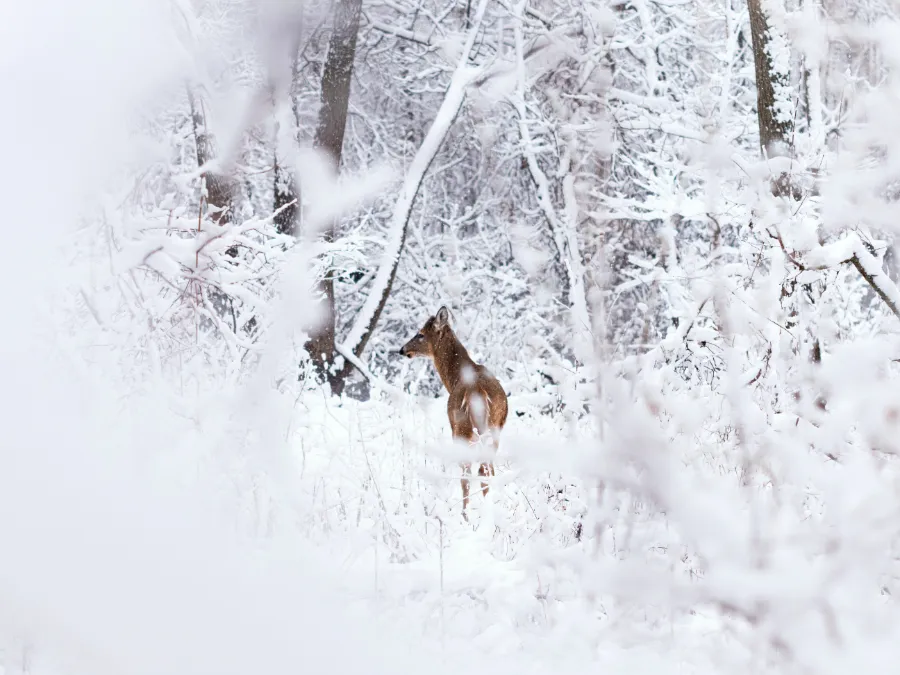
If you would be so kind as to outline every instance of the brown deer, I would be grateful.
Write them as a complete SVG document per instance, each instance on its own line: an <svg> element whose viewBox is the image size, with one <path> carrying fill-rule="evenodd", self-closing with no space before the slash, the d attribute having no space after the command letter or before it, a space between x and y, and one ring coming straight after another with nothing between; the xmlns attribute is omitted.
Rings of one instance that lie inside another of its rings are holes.
<svg viewBox="0 0 900 675"><path fill-rule="evenodd" d="M431 358L440 377L449 394L448 407L448 417L454 439L463 439L470 444L477 443L481 437L490 436L494 451L498 449L500 433L507 419L508 403L506 394L500 383L485 367L474 362L449 325L449 310L442 306L436 314L428 319L421 330L398 351L401 355L411 358L418 356ZM469 480L467 476L471 475L471 463L463 463L462 468L463 517L467 520L466 510L469 498ZM486 477L495 475L493 462L480 463L479 476ZM486 496L489 488L487 482L482 481L482 492Z"/></svg>

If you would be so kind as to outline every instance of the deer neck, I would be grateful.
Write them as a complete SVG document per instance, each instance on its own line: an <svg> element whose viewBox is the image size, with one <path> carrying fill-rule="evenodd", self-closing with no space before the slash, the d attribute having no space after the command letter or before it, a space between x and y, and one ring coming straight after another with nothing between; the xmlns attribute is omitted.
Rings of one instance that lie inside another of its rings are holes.
<svg viewBox="0 0 900 675"><path fill-rule="evenodd" d="M447 335L437 342L434 349L434 365L447 391L452 392L462 379L464 366L474 369L475 365L465 348L450 330Z"/></svg>

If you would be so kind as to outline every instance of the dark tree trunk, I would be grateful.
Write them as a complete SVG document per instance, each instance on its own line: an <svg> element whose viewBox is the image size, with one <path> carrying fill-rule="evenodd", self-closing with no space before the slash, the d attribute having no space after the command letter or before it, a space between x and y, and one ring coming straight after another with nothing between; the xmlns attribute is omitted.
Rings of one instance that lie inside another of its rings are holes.
<svg viewBox="0 0 900 675"><path fill-rule="evenodd" d="M206 216L223 226L232 222L235 204L236 182L227 176L207 170L203 175L206 191ZM205 115L200 103L189 87L187 91L195 140L198 168L215 158L214 140L207 127ZM231 317L233 329L236 333L238 328L234 320L235 312L232 298L217 288L210 287L207 291L211 304L221 317ZM237 257L238 251L235 245L226 250L226 254L233 258ZM203 212L203 198L201 197L199 208L201 215Z"/></svg>
<svg viewBox="0 0 900 675"><path fill-rule="evenodd" d="M361 0L335 0L333 27L323 72L321 90L321 101L314 143L330 160L335 175L339 170L348 110L349 96L361 9ZM319 291L324 297L325 313L320 324L306 346L320 379L329 383L334 394L341 394L345 377L332 371L335 355L335 328L334 273L329 269L319 283ZM334 242L336 224L331 222L323 234L325 241Z"/></svg>
<svg viewBox="0 0 900 675"><path fill-rule="evenodd" d="M299 187L296 182L292 167L284 165L278 155L279 123L276 124L276 150L274 154L274 183L273 187L275 216L274 221L279 233L295 236L299 235L300 200ZM296 134L301 122L299 111L299 101L295 94L295 88L299 74L298 53L300 49L300 32L297 40L292 45L290 57L292 62L290 94L295 125L291 132L292 142L297 140Z"/></svg>
<svg viewBox="0 0 900 675"><path fill-rule="evenodd" d="M761 7L761 0L748 0L748 5L755 67L759 133L761 150L769 156L783 156L789 152L793 128L789 120L777 119L775 85L790 85L784 81L788 74L775 72L772 61L768 54L770 39L769 26L764 12Z"/></svg>
<svg viewBox="0 0 900 675"><path fill-rule="evenodd" d="M339 169L347 117L350 87L358 33L361 8L361 0L335 0L334 15L334 25L328 48L322 79L321 102L314 144L332 158L334 171Z"/></svg>
<svg viewBox="0 0 900 675"><path fill-rule="evenodd" d="M793 136L794 130L792 120L780 118L777 113L776 88L786 88L790 85L788 73L778 72L774 66L768 52L770 41L770 28L760 0L748 0L748 6L755 66L760 147L764 156L769 158L790 155L793 150ZM790 197L797 201L802 198L802 194L788 173L783 172L773 177L771 187L773 195L781 197ZM817 364L821 363L822 355L821 343L817 336L813 335L813 342L809 357L810 362ZM808 298L811 303L815 303L820 294L809 287Z"/></svg>
<svg viewBox="0 0 900 675"><path fill-rule="evenodd" d="M208 171L204 175L206 186L207 213L220 225L230 223L233 215L235 183L226 176ZM194 134L195 138L198 167L201 167L215 157L214 141L207 128L205 117L199 103L189 88L188 93Z"/></svg>
<svg viewBox="0 0 900 675"><path fill-rule="evenodd" d="M277 152L274 161L274 205L275 215L273 220L279 233L289 235L297 235L298 204L299 200L292 173L280 164Z"/></svg>
<svg viewBox="0 0 900 675"><path fill-rule="evenodd" d="M788 73L777 72L768 52L771 37L769 24L761 5L761 0L747 0L750 23L755 68L759 135L761 150L766 157L788 156L792 152L793 121L779 116L777 110L776 88L789 88ZM790 176L786 173L781 173L772 180L772 192L778 196L794 196L798 199L802 196L795 193Z"/></svg>

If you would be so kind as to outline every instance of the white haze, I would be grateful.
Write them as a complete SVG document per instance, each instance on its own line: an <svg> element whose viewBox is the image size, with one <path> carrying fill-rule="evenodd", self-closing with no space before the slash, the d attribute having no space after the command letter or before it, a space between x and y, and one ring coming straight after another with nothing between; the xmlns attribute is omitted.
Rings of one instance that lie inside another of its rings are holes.
<svg viewBox="0 0 900 675"><path fill-rule="evenodd" d="M104 374L84 367L51 311L51 298L68 280L62 254L86 207L97 207L98 189L136 155L126 123L175 85L185 63L164 2L126 0L82 3L40 1L3 4L0 12L0 78L4 92L0 110L5 255L0 290L3 305L0 470L0 629L5 665L70 673L180 673L413 672L401 635L381 636L371 622L353 614L318 560L286 532L263 540L240 534L226 515L239 497L212 479L232 450L220 445L206 457L190 425L164 404L164 390L126 401Z"/></svg>

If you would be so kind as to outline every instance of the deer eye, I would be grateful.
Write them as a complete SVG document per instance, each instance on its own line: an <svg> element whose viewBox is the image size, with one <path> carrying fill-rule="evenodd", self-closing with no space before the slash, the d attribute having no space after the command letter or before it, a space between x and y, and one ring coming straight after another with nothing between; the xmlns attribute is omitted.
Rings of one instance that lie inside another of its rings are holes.
<svg viewBox="0 0 900 675"><path fill-rule="evenodd" d="M422 333L418 333L416 336L417 339L424 339L424 335Z"/></svg>

